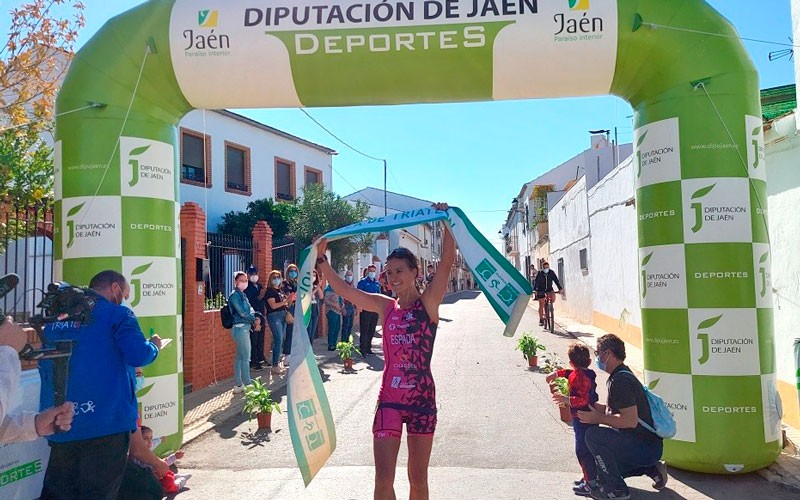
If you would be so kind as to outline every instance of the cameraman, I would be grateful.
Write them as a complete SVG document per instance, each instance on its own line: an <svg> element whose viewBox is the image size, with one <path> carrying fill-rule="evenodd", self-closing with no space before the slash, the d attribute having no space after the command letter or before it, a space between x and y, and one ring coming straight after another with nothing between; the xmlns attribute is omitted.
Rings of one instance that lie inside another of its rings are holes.
<svg viewBox="0 0 800 500"><path fill-rule="evenodd" d="M34 440L41 436L45 436L54 433L54 424L59 426L63 430L69 430L73 417L73 407L71 403L65 403L57 408L51 408L39 414L27 412L17 415L7 415L12 399L19 385L21 370L18 354L27 343L27 334L8 317L0 325L0 444Z"/></svg>
<svg viewBox="0 0 800 500"><path fill-rule="evenodd" d="M134 313L122 304L129 296L130 288L125 278L117 271L107 270L96 274L89 283L96 303L92 311L90 321L83 323L68 319L46 326L44 338L49 342L70 340L74 342L69 364L67 399L74 402L75 416L71 431L55 434L49 438L51 452L41 496L41 500L102 499L116 499L125 470L131 433L137 429L137 401L135 393L135 367L148 365L156 359L162 340L154 334L148 341L142 332ZM54 396L54 371L53 361L39 362L42 381L41 407L51 407Z"/></svg>

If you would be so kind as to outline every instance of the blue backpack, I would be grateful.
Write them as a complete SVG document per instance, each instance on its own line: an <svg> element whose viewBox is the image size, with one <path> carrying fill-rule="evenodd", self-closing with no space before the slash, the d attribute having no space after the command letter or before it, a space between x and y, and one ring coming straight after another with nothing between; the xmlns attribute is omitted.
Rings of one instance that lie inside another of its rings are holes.
<svg viewBox="0 0 800 500"><path fill-rule="evenodd" d="M671 412L662 398L653 392L646 386L640 383L638 379L633 373L627 370L621 370L620 372L629 373L642 387L646 396L654 425L652 427L640 418L638 421L644 428L662 438L667 439L674 437L677 431L676 423Z"/></svg>

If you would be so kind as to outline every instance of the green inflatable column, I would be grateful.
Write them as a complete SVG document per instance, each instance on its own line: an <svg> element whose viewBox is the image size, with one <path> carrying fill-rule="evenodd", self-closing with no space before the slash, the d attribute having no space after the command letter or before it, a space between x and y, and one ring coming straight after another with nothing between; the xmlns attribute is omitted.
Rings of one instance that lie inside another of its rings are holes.
<svg viewBox="0 0 800 500"><path fill-rule="evenodd" d="M160 352L156 361L144 369L145 383L138 396L143 424L153 428L155 437L163 439L157 451L176 450L182 444L183 394L181 327L181 266L179 248L176 131L177 121L190 109L174 81L167 38L170 3L153 1L110 21L76 56L57 101L58 113L97 103L94 108L61 116L56 123L55 277L84 286L95 273L108 268L122 272L131 284L130 307L135 311L145 335L152 331L171 342ZM162 39L151 38L155 32L164 34Z"/></svg>
<svg viewBox="0 0 800 500"><path fill-rule="evenodd" d="M669 1L620 1L620 41L613 93L627 99L635 109L636 201L638 215L640 280L646 382L669 403L678 424L678 435L665 442L665 457L671 465L695 471L720 473L747 472L765 467L780 453L780 407L775 382L766 181L757 74L734 29L705 2L693 0ZM713 36L654 25L727 35Z"/></svg>

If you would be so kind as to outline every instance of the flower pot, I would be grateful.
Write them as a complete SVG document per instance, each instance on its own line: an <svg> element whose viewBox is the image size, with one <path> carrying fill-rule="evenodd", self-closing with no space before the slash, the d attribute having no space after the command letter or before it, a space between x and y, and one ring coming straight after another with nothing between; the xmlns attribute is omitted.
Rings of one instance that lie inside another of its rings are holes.
<svg viewBox="0 0 800 500"><path fill-rule="evenodd" d="M258 429L271 429L271 417L272 413L262 412L262 413L256 413L258 425Z"/></svg>
<svg viewBox="0 0 800 500"><path fill-rule="evenodd" d="M563 406L559 406L560 416L561 421L565 423L566 424L572 424L572 416L570 412L570 408L568 407Z"/></svg>
<svg viewBox="0 0 800 500"><path fill-rule="evenodd" d="M344 360L344 366L345 370L352 370L353 368L354 360L351 358Z"/></svg>
<svg viewBox="0 0 800 500"><path fill-rule="evenodd" d="M538 356L529 356L528 359L529 367L535 368L538 367Z"/></svg>

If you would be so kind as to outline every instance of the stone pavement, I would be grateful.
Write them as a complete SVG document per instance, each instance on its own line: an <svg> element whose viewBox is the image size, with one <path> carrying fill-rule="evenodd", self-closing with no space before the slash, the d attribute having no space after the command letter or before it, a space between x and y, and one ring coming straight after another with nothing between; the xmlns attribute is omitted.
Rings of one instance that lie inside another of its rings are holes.
<svg viewBox="0 0 800 500"><path fill-rule="evenodd" d="M784 424L785 441L786 445L775 463L757 472L761 476L768 481L776 483L790 490L800 493L800 431ZM598 327L582 323L567 315L562 311L556 310L556 324L562 329L579 340L588 344L592 349L595 345L596 339L608 333ZM642 350L628 343L626 347L626 364L643 380L643 354ZM538 306L535 301L531 301L530 307Z"/></svg>

